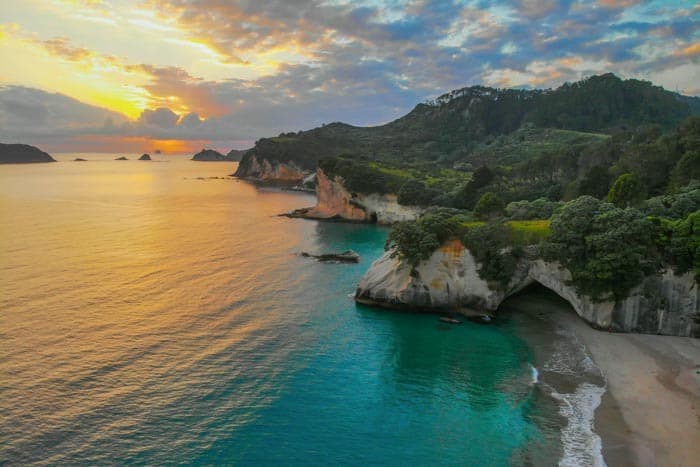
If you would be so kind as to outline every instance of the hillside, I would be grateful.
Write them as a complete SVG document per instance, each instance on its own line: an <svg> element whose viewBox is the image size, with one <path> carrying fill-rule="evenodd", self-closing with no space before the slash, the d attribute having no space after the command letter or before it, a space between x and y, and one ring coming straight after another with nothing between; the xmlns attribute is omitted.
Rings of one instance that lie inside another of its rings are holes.
<svg viewBox="0 0 700 467"><path fill-rule="evenodd" d="M485 146L500 145L498 138L523 128L544 128L610 135L643 125L656 125L665 130L674 127L687 117L700 111L700 98L677 95L645 81L623 80L612 74L589 77L574 84L566 84L554 90L531 90L497 89L480 86L469 87L447 93L432 101L420 104L406 115L383 126L371 127L356 127L341 123L333 123L307 131L281 134L277 137L260 139L243 158L237 172L238 176L252 176L252 167L265 161L289 164L306 171L314 170L320 159L342 156L348 158L362 157L401 167L425 168L434 167L450 168L461 164L498 165L505 161L483 159L485 155L498 155L506 149L485 149ZM529 156L516 149L515 159ZM512 147L505 158L512 159Z"/></svg>
<svg viewBox="0 0 700 467"><path fill-rule="evenodd" d="M56 161L47 153L33 146L22 144L4 144L0 143L0 163L31 163L54 162Z"/></svg>

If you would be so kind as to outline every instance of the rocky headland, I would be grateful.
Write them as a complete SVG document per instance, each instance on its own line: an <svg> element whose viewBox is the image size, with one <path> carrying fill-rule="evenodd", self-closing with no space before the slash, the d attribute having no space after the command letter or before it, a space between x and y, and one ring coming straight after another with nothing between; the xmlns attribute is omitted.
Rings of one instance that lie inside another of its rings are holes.
<svg viewBox="0 0 700 467"><path fill-rule="evenodd" d="M259 158L254 148L247 152L241 161L236 171L233 175L239 178L267 184L287 185L288 186L300 184L306 177L313 173L313 170L304 169L292 161L285 162L264 158Z"/></svg>
<svg viewBox="0 0 700 467"><path fill-rule="evenodd" d="M0 143L0 163L12 164L25 163L33 163L56 162L49 154L33 146L22 144L6 144Z"/></svg>
<svg viewBox="0 0 700 467"><path fill-rule="evenodd" d="M534 283L541 284L569 302L578 315L593 327L610 331L646 333L680 336L700 336L700 290L692 272L681 275L666 271L648 277L623 300L597 302L579 293L571 283L571 273L560 265L527 255L518 264L509 284L505 287L486 281L479 276L479 265L470 251L458 239L445 243L427 259L414 268L389 251L371 265L357 287L355 298L358 303L405 310L442 312L449 310L471 314L475 310L479 312L495 312L503 300Z"/></svg>
<svg viewBox="0 0 700 467"><path fill-rule="evenodd" d="M399 204L395 194L359 193L352 193L345 187L342 177L336 176L330 179L319 166L316 172L316 186L317 204L312 207L300 209L292 212L288 216L312 219L367 223L391 224L396 222L416 219L423 212L422 208L415 206L406 206Z"/></svg>

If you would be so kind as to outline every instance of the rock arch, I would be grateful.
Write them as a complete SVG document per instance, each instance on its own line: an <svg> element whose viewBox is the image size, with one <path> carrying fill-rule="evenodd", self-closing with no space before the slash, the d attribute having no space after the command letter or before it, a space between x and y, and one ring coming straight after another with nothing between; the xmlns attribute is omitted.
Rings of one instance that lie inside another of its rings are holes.
<svg viewBox="0 0 700 467"><path fill-rule="evenodd" d="M507 298L536 282L555 293L571 304L575 312L594 327L623 332L635 332L687 336L700 336L700 288L692 273L676 276L670 270L647 278L630 292L628 297L620 301L594 302L590 297L580 294L571 283L571 272L556 263L546 262L540 259L525 259L519 263L508 287L504 290L486 282L478 274L479 267L471 253L457 240L445 244L419 265L412 274L412 268L387 252L370 267L361 280L356 292L356 301L366 304L423 311L453 309L461 307L493 311Z"/></svg>

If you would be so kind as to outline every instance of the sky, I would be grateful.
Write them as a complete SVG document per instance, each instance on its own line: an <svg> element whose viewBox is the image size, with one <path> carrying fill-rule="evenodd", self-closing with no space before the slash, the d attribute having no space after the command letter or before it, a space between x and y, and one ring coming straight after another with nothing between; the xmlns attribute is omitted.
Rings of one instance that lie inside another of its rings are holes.
<svg viewBox="0 0 700 467"><path fill-rule="evenodd" d="M700 5L696 1L584 0L386 0L1 0L0 13L0 141L30 143L50 152L141 152L159 149L165 153L189 153L208 146L221 150L250 147L258 138L311 128L337 120L360 126L386 123L408 112L417 104L457 88L478 84L496 87L547 88L595 74L612 72L622 77L643 79L687 95L700 95Z"/></svg>

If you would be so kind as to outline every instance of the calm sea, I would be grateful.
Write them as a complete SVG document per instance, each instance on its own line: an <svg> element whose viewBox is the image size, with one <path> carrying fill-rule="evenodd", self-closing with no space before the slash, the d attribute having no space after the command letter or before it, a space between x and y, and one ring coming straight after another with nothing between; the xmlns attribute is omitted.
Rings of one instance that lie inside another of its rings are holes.
<svg viewBox="0 0 700 467"><path fill-rule="evenodd" d="M387 230L380 227L315 222L277 217L279 213L314 204L314 196L259 188L238 180L219 178L233 172L236 164L196 162L178 156L156 156L153 162L114 161L114 156L65 154L54 164L0 166L0 464L194 464L283 465L372 464L405 465L555 465L566 456L569 421L560 403L538 384L532 353L516 320L504 319L493 325L443 325L432 315L394 313L358 306L350 298L362 273L382 252ZM325 264L299 256L300 251L326 252L353 249L361 255L360 264ZM71 162L77 156L89 162Z"/></svg>

